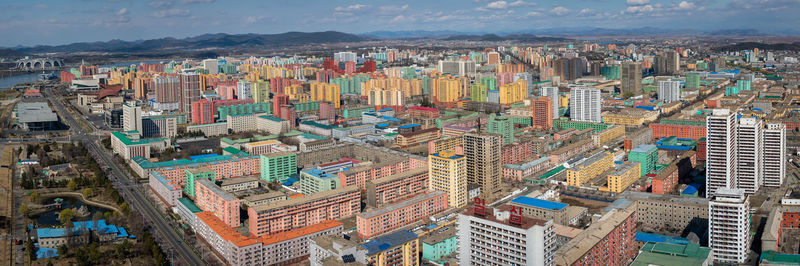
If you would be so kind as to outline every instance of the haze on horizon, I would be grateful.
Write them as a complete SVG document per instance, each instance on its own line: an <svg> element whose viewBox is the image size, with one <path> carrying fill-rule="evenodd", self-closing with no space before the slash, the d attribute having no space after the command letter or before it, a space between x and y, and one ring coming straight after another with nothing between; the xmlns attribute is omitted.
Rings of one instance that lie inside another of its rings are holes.
<svg viewBox="0 0 800 266"><path fill-rule="evenodd" d="M213 0L155 0L145 1L91 0L69 1L54 0L22 2L3 0L0 4L0 36L0 47L51 45L79 42L106 41L114 39L133 40L169 37L181 38L211 33L280 33L290 31L321 31L332 30L353 33L362 33L375 31L442 30L473 32L511 32L535 29L589 27L612 28L635 28L648 26L662 28L688 28L702 30L733 29L756 29L767 32L798 32L792 27L800 24L800 0L540 0L451 0L421 1L355 0L323 1L315 0L302 2L287 0L266 1L248 0L219 1Z"/></svg>

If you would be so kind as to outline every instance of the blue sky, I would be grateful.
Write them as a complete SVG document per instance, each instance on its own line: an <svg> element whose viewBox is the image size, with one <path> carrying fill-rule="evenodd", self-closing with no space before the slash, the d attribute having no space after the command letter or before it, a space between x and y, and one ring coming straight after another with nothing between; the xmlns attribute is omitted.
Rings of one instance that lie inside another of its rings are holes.
<svg viewBox="0 0 800 266"><path fill-rule="evenodd" d="M384 30L450 30L474 32L503 32L532 29L574 27L629 28L648 26L667 28L717 29L748 28L767 30L791 29L800 23L800 0L518 0L433 0L417 1L353 0L305 1L277 0L148 0L134 1L112 0L80 0L18 1L0 0L0 46L51 44L62 44L85 41L104 41L114 39L131 40L167 37L186 37L209 33L279 33L289 31L316 31L333 30L356 33Z"/></svg>

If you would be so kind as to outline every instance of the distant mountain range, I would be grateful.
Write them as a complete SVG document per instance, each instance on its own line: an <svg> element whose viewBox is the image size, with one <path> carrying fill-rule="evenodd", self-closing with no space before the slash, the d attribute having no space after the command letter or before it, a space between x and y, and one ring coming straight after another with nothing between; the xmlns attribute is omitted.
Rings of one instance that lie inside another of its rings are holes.
<svg viewBox="0 0 800 266"><path fill-rule="evenodd" d="M399 39L411 40L418 39L425 39L451 41L512 41L531 42L567 41L571 38L579 37L670 36L697 36L701 37L724 36L791 36L800 35L800 31L768 33L753 29L733 29L708 31L688 29L668 29L649 27L621 29L574 27L565 28L537 29L494 33L449 31L377 31L359 34L352 34L334 31L316 32L289 32L277 34L208 34L181 39L175 38L165 38L131 41L113 40L102 42L83 42L64 45L53 45L0 49L0 57L11 57L41 53L104 52L114 54L151 54L166 55L191 52L191 53L221 51L220 49L230 52L254 51L259 49L316 44L345 43Z"/></svg>
<svg viewBox="0 0 800 266"><path fill-rule="evenodd" d="M147 40L131 41L114 40L103 42L84 42L53 46L41 46L14 48L17 52L26 53L57 52L144 52L153 51L222 48L231 48L244 47L248 48L294 46L298 45L332 43L355 42L366 41L370 39L356 35L333 31L324 32L290 32L278 34L208 34L181 39L171 38L164 38Z"/></svg>
<svg viewBox="0 0 800 266"><path fill-rule="evenodd" d="M718 51L731 51L752 50L755 48L762 50L779 50L796 51L800 51L800 42L788 43L772 43L746 42L737 43L725 46L715 47L711 49Z"/></svg>

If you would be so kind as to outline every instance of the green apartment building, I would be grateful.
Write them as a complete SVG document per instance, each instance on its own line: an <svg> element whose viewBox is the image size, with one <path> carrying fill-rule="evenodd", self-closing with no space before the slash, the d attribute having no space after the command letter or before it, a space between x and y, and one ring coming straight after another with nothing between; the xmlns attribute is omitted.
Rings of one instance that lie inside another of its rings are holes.
<svg viewBox="0 0 800 266"><path fill-rule="evenodd" d="M260 154L260 159L261 179L268 182L279 181L285 181L289 176L297 173L297 157L295 152L280 152L278 153Z"/></svg>
<svg viewBox="0 0 800 266"><path fill-rule="evenodd" d="M435 262L441 259L444 257L455 253L458 247L457 232L456 228L453 225L446 228L437 230L421 238L423 253L423 258L430 261Z"/></svg>
<svg viewBox="0 0 800 266"><path fill-rule="evenodd" d="M638 146L631 150L628 156L628 161L632 161L639 162L641 166L640 169L640 176L643 176L648 173L654 169L658 161L658 148L654 145L644 144Z"/></svg>
<svg viewBox="0 0 800 266"><path fill-rule="evenodd" d="M336 189L340 187L340 178L336 175L325 172L318 169L311 169L302 171L301 170L300 177L301 190L305 195L309 195L326 191Z"/></svg>
<svg viewBox="0 0 800 266"><path fill-rule="evenodd" d="M188 195L195 198L195 184L197 180L202 179L208 179L214 182L215 178L215 172L211 169L207 167L198 167L185 170L185 182L183 191Z"/></svg>
<svg viewBox="0 0 800 266"><path fill-rule="evenodd" d="M514 127L512 119L508 116L497 116L492 114L488 123L488 132L498 134L502 136L504 145L510 144L514 142Z"/></svg>
<svg viewBox="0 0 800 266"><path fill-rule="evenodd" d="M606 124L590 122L571 121L564 117L553 121L553 127L558 130L561 130L571 128L575 128L580 131L588 128L592 128L596 132L600 132L614 125L612 124Z"/></svg>

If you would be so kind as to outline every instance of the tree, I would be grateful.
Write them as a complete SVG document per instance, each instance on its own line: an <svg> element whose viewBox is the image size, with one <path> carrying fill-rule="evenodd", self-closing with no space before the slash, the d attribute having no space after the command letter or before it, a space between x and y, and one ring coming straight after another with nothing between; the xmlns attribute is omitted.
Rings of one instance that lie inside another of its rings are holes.
<svg viewBox="0 0 800 266"><path fill-rule="evenodd" d="M634 96L634 93L632 92L625 92L623 95L623 97L627 99L628 98L630 98Z"/></svg>
<svg viewBox="0 0 800 266"><path fill-rule="evenodd" d="M28 216L31 212L31 211L26 204L22 204L24 205L21 205L19 210L24 216Z"/></svg>
<svg viewBox="0 0 800 266"><path fill-rule="evenodd" d="M87 188L83 190L83 196L88 199L89 198L93 196L94 196L94 190L91 188Z"/></svg>
<svg viewBox="0 0 800 266"><path fill-rule="evenodd" d="M62 245L58 247L57 251L58 251L59 256L63 257L67 255L69 251L69 249L67 245L62 244Z"/></svg>
<svg viewBox="0 0 800 266"><path fill-rule="evenodd" d="M67 185L68 189L72 190L74 190L72 191L77 190L78 186L78 184L74 181L76 180L70 180Z"/></svg>
<svg viewBox="0 0 800 266"><path fill-rule="evenodd" d="M74 217L75 214L73 209L65 209L61 211L59 215L59 220L62 224L66 224L70 222Z"/></svg>
<svg viewBox="0 0 800 266"><path fill-rule="evenodd" d="M25 243L26 254L27 254L31 262L35 261L36 259L35 247L34 244L30 238L28 238Z"/></svg>
<svg viewBox="0 0 800 266"><path fill-rule="evenodd" d="M123 214L127 216L130 212L130 208L128 204L124 202L120 204L120 210L122 213Z"/></svg>

